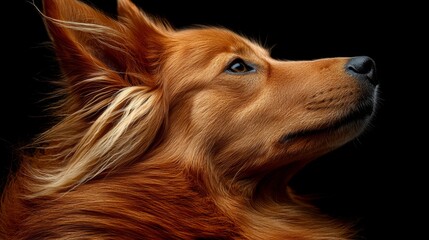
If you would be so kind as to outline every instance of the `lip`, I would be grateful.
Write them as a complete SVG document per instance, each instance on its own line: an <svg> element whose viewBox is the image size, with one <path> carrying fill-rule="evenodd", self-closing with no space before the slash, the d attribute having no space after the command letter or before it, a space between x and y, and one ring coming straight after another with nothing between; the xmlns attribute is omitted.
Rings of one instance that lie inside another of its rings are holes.
<svg viewBox="0 0 429 240"><path fill-rule="evenodd" d="M374 107L372 101L368 101L367 103L361 104L348 112L348 113L334 121L328 124L324 124L316 128L303 130L290 133L287 134L282 137L279 142L282 144L298 138L309 137L315 135L337 130L342 127L357 121L363 120L371 116L374 111Z"/></svg>

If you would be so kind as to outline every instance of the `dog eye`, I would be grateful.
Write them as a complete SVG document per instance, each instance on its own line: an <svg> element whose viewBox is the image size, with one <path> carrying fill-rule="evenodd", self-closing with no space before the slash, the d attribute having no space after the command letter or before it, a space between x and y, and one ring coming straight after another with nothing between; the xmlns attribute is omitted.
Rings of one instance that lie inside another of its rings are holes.
<svg viewBox="0 0 429 240"><path fill-rule="evenodd" d="M227 66L226 72L236 74L243 74L256 71L255 70L255 68L254 68L248 64L243 60L239 58L238 58L234 60Z"/></svg>

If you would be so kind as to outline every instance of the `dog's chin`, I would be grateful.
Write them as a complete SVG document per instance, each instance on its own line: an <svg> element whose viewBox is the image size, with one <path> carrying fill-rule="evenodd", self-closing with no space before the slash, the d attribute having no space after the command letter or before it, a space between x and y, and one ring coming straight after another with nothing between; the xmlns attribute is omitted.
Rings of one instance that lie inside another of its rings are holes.
<svg viewBox="0 0 429 240"><path fill-rule="evenodd" d="M330 121L323 123L316 127L297 131L295 132L288 133L282 136L279 141L280 144L290 144L297 141L304 140L308 141L311 139L317 141L327 142L332 141L332 143L337 142L346 142L352 139L362 132L368 124L373 115L374 111L374 105L371 101L366 104L363 104L356 108L351 110L347 113L342 116Z"/></svg>

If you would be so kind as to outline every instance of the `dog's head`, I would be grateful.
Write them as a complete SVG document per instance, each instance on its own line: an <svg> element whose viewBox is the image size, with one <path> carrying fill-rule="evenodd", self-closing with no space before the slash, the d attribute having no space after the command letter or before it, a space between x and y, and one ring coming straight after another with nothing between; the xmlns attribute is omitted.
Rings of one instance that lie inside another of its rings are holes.
<svg viewBox="0 0 429 240"><path fill-rule="evenodd" d="M80 2L72 0L48 0L44 6L45 20L67 83L67 114L85 122L85 128L77 127L79 142L68 166L69 172L76 175L67 181L79 179L86 180L98 172L140 159L144 161L145 155L152 151L168 151L184 159L182 164L207 165L232 178L246 178L298 163L304 163L340 146L359 135L368 123L373 113L376 100L376 82L374 61L367 57L335 58L307 61L280 61L271 58L269 52L257 44L230 31L218 28L198 28L175 30L166 24L148 17L128 0L119 0L118 19L113 19ZM88 166L88 171L72 171L77 167Z"/></svg>

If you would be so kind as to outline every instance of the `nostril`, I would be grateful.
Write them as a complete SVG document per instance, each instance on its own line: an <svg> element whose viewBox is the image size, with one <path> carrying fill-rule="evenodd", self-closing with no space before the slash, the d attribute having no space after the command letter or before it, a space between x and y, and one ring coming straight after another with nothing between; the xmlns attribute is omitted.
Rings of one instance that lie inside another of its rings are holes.
<svg viewBox="0 0 429 240"><path fill-rule="evenodd" d="M375 62L370 58L366 56L361 56L357 57L352 57L346 65L346 70L349 74L362 81L369 81L372 85L377 85L378 83L376 79L376 71Z"/></svg>
<svg viewBox="0 0 429 240"><path fill-rule="evenodd" d="M369 74L372 70L372 66L373 66L371 61L364 61L358 64L350 64L348 67L348 69L355 72L359 74Z"/></svg>

